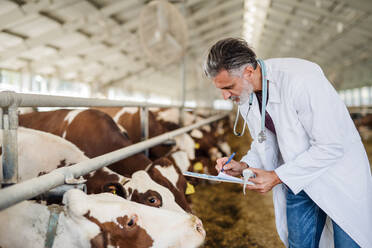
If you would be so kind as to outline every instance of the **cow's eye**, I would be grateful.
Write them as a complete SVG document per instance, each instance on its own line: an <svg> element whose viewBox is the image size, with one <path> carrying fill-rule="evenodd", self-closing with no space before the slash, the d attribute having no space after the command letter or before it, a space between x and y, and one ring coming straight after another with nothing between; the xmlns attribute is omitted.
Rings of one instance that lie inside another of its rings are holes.
<svg viewBox="0 0 372 248"><path fill-rule="evenodd" d="M161 207L162 205L162 200L161 195L156 192L148 192L146 197L144 198L142 198L145 205L156 207Z"/></svg>

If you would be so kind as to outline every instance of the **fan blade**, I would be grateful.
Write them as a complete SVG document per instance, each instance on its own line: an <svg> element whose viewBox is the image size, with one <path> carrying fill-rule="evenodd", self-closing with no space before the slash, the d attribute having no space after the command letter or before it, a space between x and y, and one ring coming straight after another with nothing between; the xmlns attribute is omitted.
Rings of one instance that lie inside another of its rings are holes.
<svg viewBox="0 0 372 248"><path fill-rule="evenodd" d="M158 26L159 30L162 35L167 32L168 28L168 22L166 14L167 14L166 5L167 4L163 1L159 1L157 5L157 18Z"/></svg>
<svg viewBox="0 0 372 248"><path fill-rule="evenodd" d="M160 41L161 41L162 38L160 33L157 29L153 34L152 38L147 42L149 48L153 47L155 45Z"/></svg>
<svg viewBox="0 0 372 248"><path fill-rule="evenodd" d="M172 46L178 50L181 50L182 52L183 48L175 38L168 32L165 35L166 39Z"/></svg>

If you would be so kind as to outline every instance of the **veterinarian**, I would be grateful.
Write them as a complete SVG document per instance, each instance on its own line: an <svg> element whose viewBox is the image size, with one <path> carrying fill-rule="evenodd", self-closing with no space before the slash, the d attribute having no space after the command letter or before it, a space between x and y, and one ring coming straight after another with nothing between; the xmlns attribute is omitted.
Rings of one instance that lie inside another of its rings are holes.
<svg viewBox="0 0 372 248"><path fill-rule="evenodd" d="M359 135L352 121L345 105L318 65L309 61L293 58L280 58L264 60L257 59L255 54L243 39L228 38L219 41L210 48L205 64L205 73L221 91L224 99L231 99L238 104L238 110L247 125L253 140L250 149L240 162L234 160L224 166L225 173L238 177L244 169L249 168L255 173L256 177L249 180L256 185L248 185L247 189L263 193L273 190L273 194L277 231L285 246L293 248L332 247L341 248L372 247L372 182L369 161ZM222 158L217 161L216 169L220 171L228 158ZM238 135L243 135L235 130L235 125L234 132Z"/></svg>

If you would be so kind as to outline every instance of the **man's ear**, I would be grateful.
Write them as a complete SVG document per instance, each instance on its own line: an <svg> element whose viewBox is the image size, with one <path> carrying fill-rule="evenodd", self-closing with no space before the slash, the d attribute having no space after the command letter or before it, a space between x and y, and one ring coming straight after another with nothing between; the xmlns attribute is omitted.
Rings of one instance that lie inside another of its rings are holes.
<svg viewBox="0 0 372 248"><path fill-rule="evenodd" d="M243 71L243 78L246 80L250 80L254 72L254 70L252 66L249 65L245 67Z"/></svg>
<svg viewBox="0 0 372 248"><path fill-rule="evenodd" d="M109 183L105 183L107 184L103 185L102 190L104 192L106 192L114 194L124 198L125 199L127 199L127 195L126 191L123 186L119 183L115 182L111 182Z"/></svg>

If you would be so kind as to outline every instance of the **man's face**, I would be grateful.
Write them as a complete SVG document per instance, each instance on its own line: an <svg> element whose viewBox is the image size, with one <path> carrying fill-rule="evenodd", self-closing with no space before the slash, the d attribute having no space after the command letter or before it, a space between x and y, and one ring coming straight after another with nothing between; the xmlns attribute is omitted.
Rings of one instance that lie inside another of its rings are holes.
<svg viewBox="0 0 372 248"><path fill-rule="evenodd" d="M240 105L244 103L249 100L249 96L253 91L253 86L247 80L242 77L235 76L231 75L225 70L221 70L213 80L214 83L216 87L220 89L222 93L222 95L225 100L230 99L235 103L239 104Z"/></svg>

